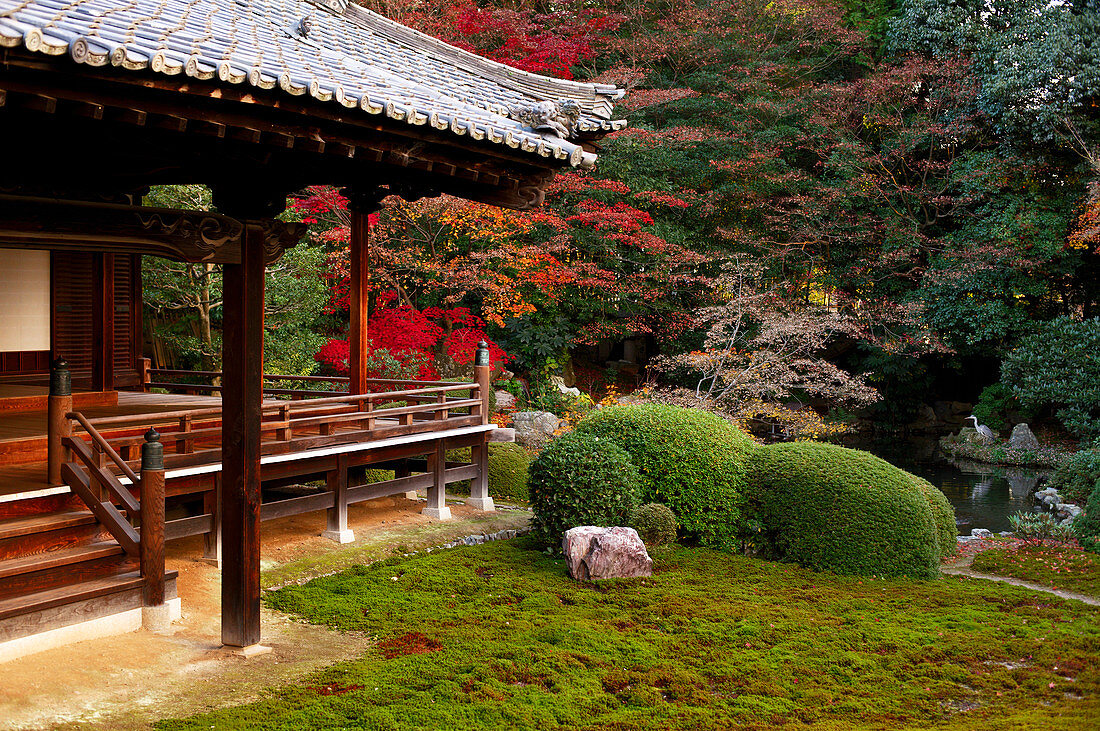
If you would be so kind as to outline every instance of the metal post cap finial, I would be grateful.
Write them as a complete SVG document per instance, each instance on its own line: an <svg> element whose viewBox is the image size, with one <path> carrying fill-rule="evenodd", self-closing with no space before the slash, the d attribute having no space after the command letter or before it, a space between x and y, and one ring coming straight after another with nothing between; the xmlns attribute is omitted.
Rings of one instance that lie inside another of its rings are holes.
<svg viewBox="0 0 1100 731"><path fill-rule="evenodd" d="M475 359L475 366L486 366L490 365L490 357L488 347L488 343L485 340L479 341Z"/></svg>
<svg viewBox="0 0 1100 731"><path fill-rule="evenodd" d="M51 365L49 387L49 395L54 396L70 396L72 392L71 374L67 360L60 356L53 361Z"/></svg>
<svg viewBox="0 0 1100 731"><path fill-rule="evenodd" d="M163 456L164 450L163 444L160 441L161 435L156 429L151 427L144 435L145 441L141 449L142 459L142 463L141 467L142 471L149 470L164 470L164 460Z"/></svg>

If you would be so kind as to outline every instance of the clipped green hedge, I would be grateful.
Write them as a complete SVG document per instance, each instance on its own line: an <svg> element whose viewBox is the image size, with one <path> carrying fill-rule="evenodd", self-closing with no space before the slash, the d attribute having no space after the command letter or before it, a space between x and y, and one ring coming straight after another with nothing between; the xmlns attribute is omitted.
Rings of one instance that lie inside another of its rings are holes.
<svg viewBox="0 0 1100 731"><path fill-rule="evenodd" d="M958 532L956 519L954 511L945 495L937 488L926 480L910 473L906 473L914 483L921 491L928 502L936 528L938 544L941 558L948 558L956 553Z"/></svg>
<svg viewBox="0 0 1100 731"><path fill-rule="evenodd" d="M609 440L572 431L553 441L535 458L530 467L528 485L530 501L534 514L532 521L532 537L544 547L559 551L565 531L578 525L625 526L632 510L637 506L640 477L628 454Z"/></svg>
<svg viewBox="0 0 1100 731"><path fill-rule="evenodd" d="M612 440L630 455L641 476L641 501L667 505L678 518L682 537L704 546L734 550L746 531L742 502L748 457L757 446L744 432L720 417L701 410L662 405L631 405L610 407L596 411L579 422L577 432Z"/></svg>
<svg viewBox="0 0 1100 731"><path fill-rule="evenodd" d="M647 546L660 546L675 543L677 536L678 523L674 514L667 506L656 503L648 503L638 507L631 513L629 525L634 528Z"/></svg>
<svg viewBox="0 0 1100 731"><path fill-rule="evenodd" d="M489 496L498 499L502 499L508 502L524 502L528 500L527 480L529 466L533 458L533 454L521 446L513 443L489 443L488 470ZM448 450L446 459L450 462L470 463L472 458L472 451L470 447ZM448 493L457 496L470 494L470 480L464 480L448 485Z"/></svg>
<svg viewBox="0 0 1100 731"><path fill-rule="evenodd" d="M937 524L930 501L913 476L868 453L823 443L800 442L770 445L756 451L751 466L750 481L760 508L761 517L777 558L794 561L808 568L850 574L933 578L939 575L940 549Z"/></svg>
<svg viewBox="0 0 1100 731"><path fill-rule="evenodd" d="M493 443L489 445L488 462L488 475L489 493L493 498L509 502L526 502L529 496L528 489L528 478L529 468L533 459L533 454L520 445L512 443Z"/></svg>

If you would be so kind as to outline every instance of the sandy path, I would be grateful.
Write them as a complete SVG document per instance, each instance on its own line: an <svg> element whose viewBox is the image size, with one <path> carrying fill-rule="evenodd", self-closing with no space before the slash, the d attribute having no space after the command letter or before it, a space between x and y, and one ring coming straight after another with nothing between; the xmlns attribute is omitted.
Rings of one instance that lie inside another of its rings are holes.
<svg viewBox="0 0 1100 731"><path fill-rule="evenodd" d="M0 664L0 729L66 728L145 729L154 720L248 702L273 687L287 684L336 661L360 655L371 643L368 637L291 621L286 615L264 609L262 613L262 640L273 652L247 660L220 652L220 571L196 558L202 554L200 536L168 544L167 567L180 572L178 583L184 615L168 634L158 635L143 631L112 638L91 640ZM323 512L263 523L262 557L266 585L330 571L404 551L440 544L463 536L525 526L530 513L511 511L481 513L453 503L454 521L432 521L419 514L419 505L401 498L384 498L350 507L349 522L357 542L339 547L318 535L325 525Z"/></svg>

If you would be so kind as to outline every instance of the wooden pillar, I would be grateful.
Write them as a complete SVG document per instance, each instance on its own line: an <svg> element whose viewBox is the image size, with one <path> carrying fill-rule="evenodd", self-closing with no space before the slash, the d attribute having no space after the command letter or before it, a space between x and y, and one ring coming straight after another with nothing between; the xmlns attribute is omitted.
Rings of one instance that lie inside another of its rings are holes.
<svg viewBox="0 0 1100 731"><path fill-rule="evenodd" d="M93 314L92 383L92 391L105 391L114 389L114 304L115 300L114 283L114 255L109 253L95 253L94 258Z"/></svg>
<svg viewBox="0 0 1100 731"><path fill-rule="evenodd" d="M140 563L143 582L143 598L142 621L144 629L156 631L168 630L171 620L170 611L165 601L165 481L163 446L160 442L160 434L153 428L145 434L145 442L142 446L142 463L140 479Z"/></svg>
<svg viewBox="0 0 1100 731"><path fill-rule="evenodd" d="M481 442L471 447L472 461L477 467L477 475L471 482L470 497L464 502L477 510L490 511L496 510L493 500L489 495L488 476L488 432L481 434ZM485 341L479 341L475 359L475 376L481 400L480 411L482 424L487 425L490 420L490 397L489 390L491 386L490 378L491 364L488 345Z"/></svg>
<svg viewBox="0 0 1100 731"><path fill-rule="evenodd" d="M264 286L264 230L254 223L245 223L240 264L227 264L224 269L222 431L222 643L230 648L250 648L260 642L260 429L262 402Z"/></svg>
<svg viewBox="0 0 1100 731"><path fill-rule="evenodd" d="M364 363L369 348L368 335L369 228L368 212L356 209L352 203L350 229L350 275L349 298L350 321L349 330L349 393L358 394L366 392Z"/></svg>
<svg viewBox="0 0 1100 731"><path fill-rule="evenodd" d="M338 455L336 459L336 467L327 473L327 490L332 494L334 502L332 508L327 509L327 523L326 530L320 535L341 544L354 542L354 533L347 527L348 507L347 499L348 479L348 461L346 455Z"/></svg>
<svg viewBox="0 0 1100 731"><path fill-rule="evenodd" d="M432 484L427 493L427 506L422 509L422 514L440 520L448 520L452 518L450 509L446 506L445 497L445 484L446 454L444 444L444 440L440 439L436 443L434 451L429 454L427 469L433 480Z"/></svg>

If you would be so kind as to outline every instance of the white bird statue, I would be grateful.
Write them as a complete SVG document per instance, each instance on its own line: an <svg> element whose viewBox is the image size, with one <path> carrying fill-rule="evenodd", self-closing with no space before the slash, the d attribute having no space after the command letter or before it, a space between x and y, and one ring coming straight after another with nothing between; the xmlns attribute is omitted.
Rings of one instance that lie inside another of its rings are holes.
<svg viewBox="0 0 1100 731"><path fill-rule="evenodd" d="M994 432L986 425L979 424L977 417L972 415L967 418L973 420L975 429L980 436L991 439L996 437L995 436Z"/></svg>

